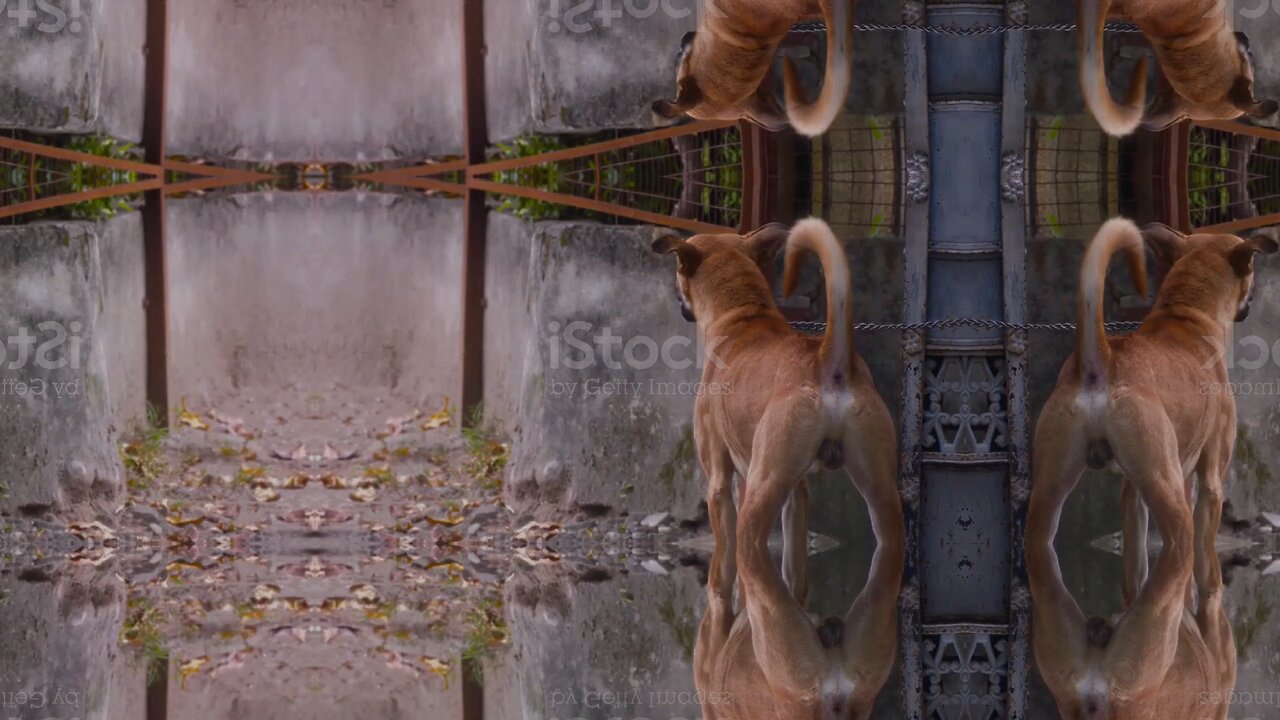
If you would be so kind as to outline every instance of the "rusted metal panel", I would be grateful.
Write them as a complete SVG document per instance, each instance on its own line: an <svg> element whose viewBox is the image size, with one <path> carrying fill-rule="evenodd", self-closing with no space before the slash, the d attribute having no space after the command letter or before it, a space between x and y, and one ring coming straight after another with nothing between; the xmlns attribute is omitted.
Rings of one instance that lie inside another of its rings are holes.
<svg viewBox="0 0 1280 720"><path fill-rule="evenodd" d="M925 333L909 329L902 334L903 374L899 485L903 505L906 536L906 565L899 599L900 655L903 681L902 700L905 720L921 720L923 716L923 634L921 612L920 564L923 382ZM903 225L905 238L904 289L904 321L911 324L923 322L927 315L928 249L930 226L928 199L930 192L927 69L927 49L923 33L908 33L904 36L905 52L905 110L903 132L906 196Z"/></svg>
<svg viewBox="0 0 1280 720"><path fill-rule="evenodd" d="M1030 598L1026 580L1025 539L1026 508L1031 484L1030 441L1030 412L1027 375L1028 335L1027 330L1010 330L1004 334L1004 352L1007 392L1005 401L1008 463L1007 468L1008 505L1007 514L1009 563L1007 628L1008 656L1008 695L1006 708L1008 720L1025 720L1030 668ZM1014 323L1027 323L1026 294L1026 224L1028 176L1026 172L1026 32L1011 32L1004 35L1001 165L1001 239L1003 263L1004 320Z"/></svg>

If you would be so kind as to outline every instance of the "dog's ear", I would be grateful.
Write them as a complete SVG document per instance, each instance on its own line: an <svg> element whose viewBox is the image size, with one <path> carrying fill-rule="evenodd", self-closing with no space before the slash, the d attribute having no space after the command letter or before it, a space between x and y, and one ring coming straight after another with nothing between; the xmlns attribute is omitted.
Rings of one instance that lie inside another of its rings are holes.
<svg viewBox="0 0 1280 720"><path fill-rule="evenodd" d="M1184 253L1188 248L1187 236L1163 223L1153 222L1143 226L1141 232L1144 242L1151 248L1159 261L1167 266L1172 266Z"/></svg>
<svg viewBox="0 0 1280 720"><path fill-rule="evenodd" d="M1144 115L1141 126L1145 130L1153 132L1159 132L1186 118L1186 107L1183 98L1170 87L1165 87L1158 92Z"/></svg>
<svg viewBox="0 0 1280 720"><path fill-rule="evenodd" d="M686 53L689 51L697 37L697 31L691 31L682 36L681 47L681 54Z"/></svg>
<svg viewBox="0 0 1280 720"><path fill-rule="evenodd" d="M695 273L703 258L702 252L683 238L675 235L664 235L653 243L652 248L655 253L662 254L676 254L678 261L678 271L687 277L691 276Z"/></svg>
<svg viewBox="0 0 1280 720"><path fill-rule="evenodd" d="M1248 116L1255 119L1265 118L1275 114L1280 108L1280 103L1272 99L1259 101L1253 97L1253 82L1246 77L1240 76L1236 80L1228 94L1232 104Z"/></svg>
<svg viewBox="0 0 1280 720"><path fill-rule="evenodd" d="M1242 244L1235 247L1229 255L1228 259L1233 269L1239 277L1244 277L1253 271L1253 259L1256 254L1274 255L1280 249L1280 245L1275 238L1265 232L1256 232L1243 240Z"/></svg>
<svg viewBox="0 0 1280 720"><path fill-rule="evenodd" d="M691 77L684 77L679 82L677 96L673 102L665 99L660 99L654 102L651 107L655 114L665 119L671 120L687 113L701 102L702 93L696 81Z"/></svg>
<svg viewBox="0 0 1280 720"><path fill-rule="evenodd" d="M772 281L775 271L775 261L777 254L789 236L789 227L777 222L766 224L744 237L746 254L756 263L765 279L772 286Z"/></svg>
<svg viewBox="0 0 1280 720"><path fill-rule="evenodd" d="M1255 119L1264 119L1276 114L1280 109L1280 103L1272 99L1262 101L1253 103L1249 108L1245 109L1246 114Z"/></svg>
<svg viewBox="0 0 1280 720"><path fill-rule="evenodd" d="M756 124L771 132L779 132L790 127L790 120L773 92L772 73L769 75L750 99L746 114L747 118Z"/></svg>
<svg viewBox="0 0 1280 720"><path fill-rule="evenodd" d="M1234 35L1239 45L1243 50L1248 51L1250 48L1250 42L1246 33L1237 30Z"/></svg>

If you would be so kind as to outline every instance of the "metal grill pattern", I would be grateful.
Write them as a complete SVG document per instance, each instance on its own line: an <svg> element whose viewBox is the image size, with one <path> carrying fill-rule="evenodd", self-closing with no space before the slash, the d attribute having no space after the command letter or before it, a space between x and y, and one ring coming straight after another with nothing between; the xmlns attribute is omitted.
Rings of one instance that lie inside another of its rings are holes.
<svg viewBox="0 0 1280 720"><path fill-rule="evenodd" d="M1001 635L966 628L964 632L942 632L927 635L924 644L924 697L926 716L967 720L993 720L1007 717L1006 706L1008 691L1009 656L1007 639Z"/></svg>
<svg viewBox="0 0 1280 720"><path fill-rule="evenodd" d="M1195 126L1191 129L1188 145L1187 176L1188 204L1193 227L1204 227L1280 213L1280 141L1208 127Z"/></svg>
<svg viewBox="0 0 1280 720"><path fill-rule="evenodd" d="M1089 117L1066 118L1059 116L1051 118L1030 118L1028 122L1026 156L1029 166L1027 174L1027 233L1029 237L1042 239L1083 236L1090 236L1103 221L1125 211L1125 191L1134 178L1127 172L1123 155L1125 146L1102 132Z"/></svg>
<svg viewBox="0 0 1280 720"><path fill-rule="evenodd" d="M924 368L924 427L923 444L925 453L961 454L966 455L998 453L1008 450L1007 380L1003 355L982 357L945 355L927 357Z"/></svg>
<svg viewBox="0 0 1280 720"><path fill-rule="evenodd" d="M890 116L845 116L840 117L825 135L807 142L798 142L794 166L795 187L809 189L808 197L797 197L795 216L816 215L827 221L840 238L901 237L903 189L901 118ZM769 181L776 184L781 178L771 174Z"/></svg>
<svg viewBox="0 0 1280 720"><path fill-rule="evenodd" d="M941 25L923 25L915 23L855 23L854 28L856 32L896 31L913 32L922 32L931 34L964 37L997 34L1018 31L1034 32L1039 31L1069 32L1078 29L1075 23L1055 23L994 25L990 24L964 27ZM826 25L822 22L807 22L793 26L791 32L826 32ZM1142 32L1137 26L1127 23L1108 22L1105 27L1106 32Z"/></svg>

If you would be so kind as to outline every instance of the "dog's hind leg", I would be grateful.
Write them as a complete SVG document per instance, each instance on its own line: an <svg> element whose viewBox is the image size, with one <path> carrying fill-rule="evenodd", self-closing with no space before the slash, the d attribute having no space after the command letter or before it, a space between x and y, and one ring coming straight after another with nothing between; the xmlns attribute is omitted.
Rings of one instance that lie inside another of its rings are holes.
<svg viewBox="0 0 1280 720"><path fill-rule="evenodd" d="M1034 625L1033 642L1038 668L1056 697L1077 692L1075 688L1063 685L1060 681L1076 676L1085 666L1088 641L1086 633L1087 619L1065 585L1053 544L1063 506L1085 470L1086 441L1081 429L1074 426L1070 400L1056 392L1049 398L1036 426L1033 450L1033 488L1029 502L1025 546Z"/></svg>
<svg viewBox="0 0 1280 720"><path fill-rule="evenodd" d="M1222 480L1226 474L1231 452L1231 445L1235 438L1234 415L1230 427L1209 442L1199 461L1197 474L1200 478L1199 492L1195 508L1196 544L1193 576L1197 593L1196 622L1209 653L1216 683L1210 690L1230 689L1235 687L1237 669L1237 656L1231 624L1223 605L1223 579L1220 562L1215 546L1215 542L1221 511ZM1218 704L1211 716L1212 720L1224 720L1228 717L1229 703Z"/></svg>
<svg viewBox="0 0 1280 720"><path fill-rule="evenodd" d="M736 553L737 510L733 494L735 467L728 451L714 430L714 424L709 413L695 412L695 443L702 468L708 483L706 499L709 518L716 550L724 550L721 564L712 566L712 574L708 581L708 592L717 592L725 597L730 610L728 621L732 621L732 608L733 588L737 578Z"/></svg>
<svg viewBox="0 0 1280 720"><path fill-rule="evenodd" d="M1124 685L1113 688L1116 693L1138 695L1159 686L1174 661L1179 643L1179 631L1186 605L1186 587L1191 577L1194 557L1191 510L1186 503L1184 488L1185 479L1179 455L1175 428L1157 400L1137 390L1123 392L1108 408L1106 432L1121 468L1145 501L1161 534L1164 546L1152 570L1151 577L1117 625L1105 657L1107 676L1122 680ZM1122 441L1136 431L1141 432L1141 440L1136 442Z"/></svg>
<svg viewBox="0 0 1280 720"><path fill-rule="evenodd" d="M783 576L794 597L801 608L807 608L809 591L808 572L809 517L810 499L807 479L802 478L796 485L785 505L782 518L783 532Z"/></svg>
<svg viewBox="0 0 1280 720"><path fill-rule="evenodd" d="M1122 523L1121 546L1123 561L1122 594L1124 607L1130 607L1148 576L1149 568L1147 545L1149 515L1145 504L1133 483L1126 478L1122 482L1121 502L1122 508Z"/></svg>
<svg viewBox="0 0 1280 720"><path fill-rule="evenodd" d="M707 584L707 607L700 624L694 650L695 686L706 696L717 691L716 679L719 674L717 670L723 662L724 647L731 632L736 617L733 606L734 566L734 547L732 543L717 543L713 549ZM714 703L707 702L702 704L704 720L716 720L718 712Z"/></svg>
<svg viewBox="0 0 1280 720"><path fill-rule="evenodd" d="M1227 426L1207 443L1198 461L1196 472L1199 482L1194 510L1194 580L1197 591L1199 609L1203 611L1206 603L1221 604L1222 577L1217 557L1216 540L1221 522L1225 489L1224 479L1229 469L1236 433L1236 423L1233 415L1228 418Z"/></svg>
<svg viewBox="0 0 1280 720"><path fill-rule="evenodd" d="M752 457L742 497L738 526L738 563L744 608L750 622L754 655L774 693L798 698L815 691L824 655L817 631L782 579L768 549L769 534L777 524L786 502L803 478L803 474L814 457L821 438L819 421L821 406L816 395L797 390L788 397L775 398L757 425L752 444Z"/></svg>

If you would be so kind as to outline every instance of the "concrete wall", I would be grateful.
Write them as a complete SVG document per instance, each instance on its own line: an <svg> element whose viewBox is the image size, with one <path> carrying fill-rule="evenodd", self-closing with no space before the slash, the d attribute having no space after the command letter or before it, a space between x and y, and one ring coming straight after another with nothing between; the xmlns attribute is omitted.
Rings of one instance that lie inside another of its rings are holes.
<svg viewBox="0 0 1280 720"><path fill-rule="evenodd" d="M485 417L507 433L514 433L522 427L519 411L524 385L525 355L529 337L536 331L532 324L528 293L529 271L533 247L534 226L504 213L494 212L489 215L486 260L484 363Z"/></svg>
<svg viewBox="0 0 1280 720"><path fill-rule="evenodd" d="M117 720L145 717L146 666L138 654L119 645L118 638L124 615L124 586L112 573L114 562L97 569L81 567L64 571L48 582L23 582L8 574L0 579L0 590L5 594L4 622L0 624L0 685L5 695L5 718L79 718L83 720ZM23 691L29 697L19 703Z"/></svg>
<svg viewBox="0 0 1280 720"><path fill-rule="evenodd" d="M135 141L141 139L144 93L145 0L59 0L51 5L61 9L60 13L40 11L21 28L19 19L7 14L21 8L11 4L0 24L0 116L0 127L15 127L28 130L73 133L100 133Z"/></svg>
<svg viewBox="0 0 1280 720"><path fill-rule="evenodd" d="M104 338L112 331L106 321L100 238L90 223L41 223L0 230L0 336L6 344L6 360L0 367L0 458L0 484L8 490L5 506L27 508L29 512L62 511L72 516L87 517L117 497L123 474L113 441L111 410L127 404L113 405L112 375L107 370ZM30 337L25 358L20 336Z"/></svg>
<svg viewBox="0 0 1280 720"><path fill-rule="evenodd" d="M384 388L433 406L460 384L460 353L457 346L460 329L461 205L454 201L382 194L291 194L285 193L177 200L170 203L169 242L171 393L212 402L245 387L277 388L338 382L350 387Z"/></svg>
<svg viewBox="0 0 1280 720"><path fill-rule="evenodd" d="M522 430L515 445L508 485L508 499L522 509L568 510L576 503L646 511L668 509L680 517L692 517L704 492L694 454L691 423L694 393L655 391L651 382L696 384L701 372L693 361L694 326L681 318L672 296L673 269L649 250L656 230L646 227L610 227L587 223L546 223L538 226L529 266L529 320L520 411ZM593 339L607 329L626 343L646 337L661 345L674 342L672 357L690 360L688 368L674 370L659 360L651 368L628 367L615 346L612 368ZM593 347L592 352L574 350L566 333L571 326L574 338Z"/></svg>
<svg viewBox="0 0 1280 720"><path fill-rule="evenodd" d="M140 213L128 213L100 224L98 228L102 274L102 321L106 331L101 334L105 369L110 389L109 408L112 426L117 436L128 437L145 427L147 419L146 384L147 380L146 345L144 240Z"/></svg>
<svg viewBox="0 0 1280 720"><path fill-rule="evenodd" d="M345 653L328 647L310 650L296 647L268 668L264 662L257 663L257 673L250 664L210 681L205 673L188 679L184 686L176 674L170 674L168 716L172 720L296 720L303 718L322 718L329 720L420 720L426 718L462 718L462 683L455 678L446 691L436 676L415 677L405 672L387 668L385 660L373 653L348 660Z"/></svg>
<svg viewBox="0 0 1280 720"><path fill-rule="evenodd" d="M368 2L364 0L278 0L271 2L232 2L228 0L175 0L171 4L170 153L262 160L378 160L462 151L460 4L446 0L401 0L397 2Z"/></svg>
<svg viewBox="0 0 1280 720"><path fill-rule="evenodd" d="M506 604L512 639L507 660L517 660L519 665L507 665L498 674L486 675L486 701L492 697L499 702L492 710L486 705L485 717L495 720L528 720L638 718L669 719L702 717L697 704L664 702L662 698L694 695L692 655L705 598L696 570L682 567L669 576L633 574L595 583L539 583L525 575L518 576L506 587ZM498 712L516 705L515 712Z"/></svg>

